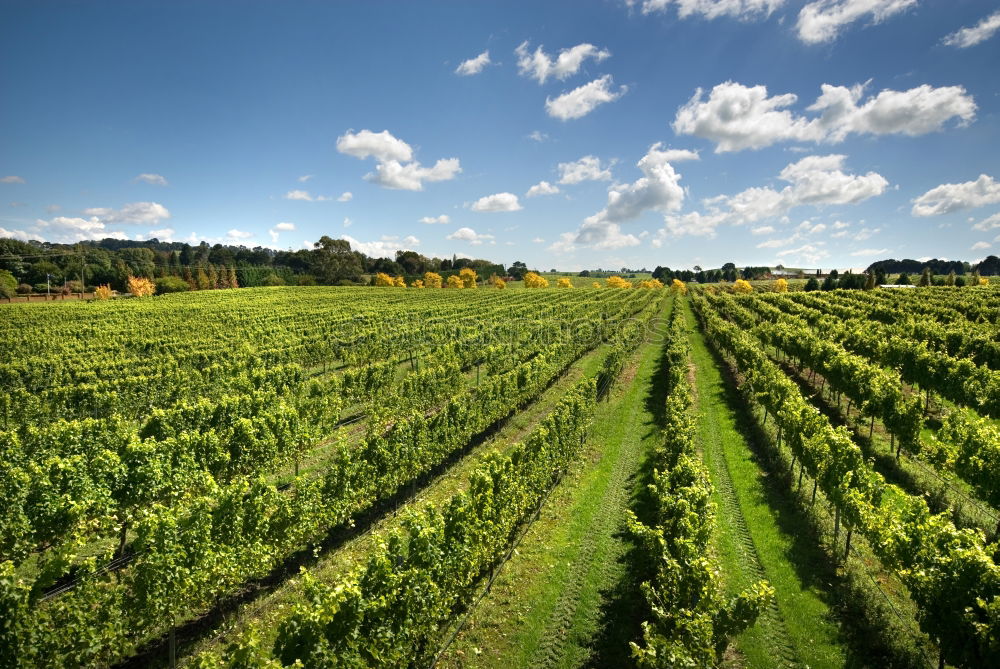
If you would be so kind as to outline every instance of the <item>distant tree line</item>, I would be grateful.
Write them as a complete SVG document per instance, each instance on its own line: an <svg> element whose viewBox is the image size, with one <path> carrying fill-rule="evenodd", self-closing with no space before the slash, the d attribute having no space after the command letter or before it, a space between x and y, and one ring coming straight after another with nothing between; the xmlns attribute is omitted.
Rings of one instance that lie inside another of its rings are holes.
<svg viewBox="0 0 1000 669"><path fill-rule="evenodd" d="M675 278L685 282L694 281L698 283L716 283L721 281L734 282L738 279L755 280L771 274L771 268L767 267L747 266L740 270L734 263L730 262L717 269L704 270L697 265L691 270L672 270L668 267L656 266L651 277L667 284Z"/></svg>
<svg viewBox="0 0 1000 669"><path fill-rule="evenodd" d="M929 268L931 273L935 275L947 275L952 272L959 276L977 272L982 276L995 276L1000 275L1000 258L991 254L978 264L972 264L968 262L933 259L922 261L910 259L897 260L893 259L882 260L871 264L866 271L871 272L881 271L886 274L921 274L925 268Z"/></svg>
<svg viewBox="0 0 1000 669"><path fill-rule="evenodd" d="M349 242L324 236L309 249L283 251L270 248L201 243L195 246L184 242L140 241L109 239L67 244L0 239L0 272L4 273L4 291L12 280L19 292L78 291L87 286L110 285L114 290L125 291L129 276L155 280L158 292L274 285L354 285L367 280L366 276L381 272L395 276L421 276L426 272L437 272L446 277L467 267L475 270L480 277L507 276L505 267L490 260L459 258L430 258L413 251L397 251L394 258L372 257L351 249ZM528 270L524 263L516 263L512 269L521 275Z"/></svg>

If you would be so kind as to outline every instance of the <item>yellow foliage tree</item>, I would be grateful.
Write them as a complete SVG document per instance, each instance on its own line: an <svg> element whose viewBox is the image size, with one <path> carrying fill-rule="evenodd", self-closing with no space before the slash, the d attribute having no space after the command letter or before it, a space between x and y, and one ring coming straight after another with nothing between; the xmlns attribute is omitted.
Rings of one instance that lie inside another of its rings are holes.
<svg viewBox="0 0 1000 669"><path fill-rule="evenodd" d="M412 282L411 287L416 288L424 288L424 281L421 279L417 279Z"/></svg>
<svg viewBox="0 0 1000 669"><path fill-rule="evenodd" d="M985 286L989 284L989 280L984 277L980 277L978 281L978 285L983 286Z"/></svg>
<svg viewBox="0 0 1000 669"><path fill-rule="evenodd" d="M478 275L472 268L462 268L459 273L459 277L462 282L464 288L476 288L477 286Z"/></svg>
<svg viewBox="0 0 1000 669"><path fill-rule="evenodd" d="M600 288L602 287L599 281L593 281L591 285L592 288Z"/></svg>
<svg viewBox="0 0 1000 669"><path fill-rule="evenodd" d="M498 289L505 289L506 285L506 281L498 277L493 283L494 287Z"/></svg>
<svg viewBox="0 0 1000 669"><path fill-rule="evenodd" d="M656 279L651 278L646 280L641 281L637 286L642 289L654 290L658 290L664 287L663 283Z"/></svg>
<svg viewBox="0 0 1000 669"><path fill-rule="evenodd" d="M395 287L401 287L405 288L406 286L405 279L401 276L392 279L392 285Z"/></svg>
<svg viewBox="0 0 1000 669"><path fill-rule="evenodd" d="M735 283L733 284L732 289L733 292L739 294L747 294L753 292L753 288L749 282L743 279L737 279Z"/></svg>
<svg viewBox="0 0 1000 669"><path fill-rule="evenodd" d="M534 272L528 272L522 277L526 288L543 288L547 287L549 283L548 280Z"/></svg>
<svg viewBox="0 0 1000 669"><path fill-rule="evenodd" d="M558 279L556 285L559 288L572 288L572 283L570 279L565 277Z"/></svg>
<svg viewBox="0 0 1000 669"><path fill-rule="evenodd" d="M433 272L426 272L423 279L425 287L432 288L442 288L442 278L440 274Z"/></svg>
<svg viewBox="0 0 1000 669"><path fill-rule="evenodd" d="M142 277L135 277L129 276L127 280L128 290L134 297L147 297L153 295L155 291L155 284L149 279Z"/></svg>
<svg viewBox="0 0 1000 669"><path fill-rule="evenodd" d="M686 284L682 281L675 278L671 284L671 291L676 294L685 295L688 291Z"/></svg>
<svg viewBox="0 0 1000 669"><path fill-rule="evenodd" d="M788 284L787 280L783 278L780 278L775 281L774 286L774 292L788 292Z"/></svg>
<svg viewBox="0 0 1000 669"><path fill-rule="evenodd" d="M378 272L375 276L375 285L382 287L391 287L394 285L394 281L392 277L387 274L382 272Z"/></svg>
<svg viewBox="0 0 1000 669"><path fill-rule="evenodd" d="M612 288L616 288L627 289L632 287L632 284L626 280L618 276L612 276L607 278L606 283L607 287Z"/></svg>
<svg viewBox="0 0 1000 669"><path fill-rule="evenodd" d="M447 287L461 289L464 285L462 281L458 276L454 275L450 275L447 279Z"/></svg>
<svg viewBox="0 0 1000 669"><path fill-rule="evenodd" d="M96 299L101 300L106 300L111 298L113 292L109 285L105 284L96 287L94 294Z"/></svg>

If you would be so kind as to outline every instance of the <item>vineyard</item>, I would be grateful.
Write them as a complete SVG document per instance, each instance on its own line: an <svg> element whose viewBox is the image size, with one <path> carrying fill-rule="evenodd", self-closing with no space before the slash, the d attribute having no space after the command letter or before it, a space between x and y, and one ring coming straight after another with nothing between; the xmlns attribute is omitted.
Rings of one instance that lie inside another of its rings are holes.
<svg viewBox="0 0 1000 669"><path fill-rule="evenodd" d="M517 290L477 290L304 287L253 288L106 301L4 305L0 327L0 667L415 667L541 666L738 667L983 667L1000 665L1000 293L991 288L736 293L716 286L667 288L618 280L622 284Z"/></svg>

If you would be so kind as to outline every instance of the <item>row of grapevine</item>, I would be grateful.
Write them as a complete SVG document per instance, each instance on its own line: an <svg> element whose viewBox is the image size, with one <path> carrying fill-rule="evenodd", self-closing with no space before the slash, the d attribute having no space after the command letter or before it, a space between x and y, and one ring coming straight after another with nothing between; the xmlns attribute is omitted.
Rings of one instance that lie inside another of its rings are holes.
<svg viewBox="0 0 1000 669"><path fill-rule="evenodd" d="M997 547L987 545L981 531L957 529L945 515L932 515L924 499L906 494L875 471L844 428L835 428L804 398L796 385L767 357L754 337L716 314L706 300L696 300L704 330L719 349L729 354L743 375L748 392L775 419L789 449L833 506L849 530L862 534L885 568L898 572L917 606L919 627L938 643L943 660L960 667L995 666L1000 660L1000 569L992 559Z"/></svg>
<svg viewBox="0 0 1000 669"><path fill-rule="evenodd" d="M545 495L578 452L591 419L596 395L595 380L587 379L572 389L524 442L505 454L493 453L471 474L467 491L458 493L439 509L429 505L406 520L403 531L393 535L372 554L363 568L336 585L327 585L305 576L306 601L293 606L278 626L273 646L267 647L252 636L230 648L225 658L200 657L200 666L365 666L398 667L427 666L435 655L453 617L472 599L478 583L504 555L517 530L539 506Z"/></svg>
<svg viewBox="0 0 1000 669"><path fill-rule="evenodd" d="M651 525L644 524L630 511L629 530L639 545L644 572L653 576L641 586L652 617L643 623L643 643L631 645L639 667L663 669L715 666L722 657L729 639L753 624L773 597L773 589L765 582L759 582L736 597L726 600L722 593L717 566L709 556L709 545L715 520L711 481L695 450L691 411L691 391L687 381L688 349L676 302L666 346L668 380L663 444L653 453L654 475L648 490L655 505Z"/></svg>

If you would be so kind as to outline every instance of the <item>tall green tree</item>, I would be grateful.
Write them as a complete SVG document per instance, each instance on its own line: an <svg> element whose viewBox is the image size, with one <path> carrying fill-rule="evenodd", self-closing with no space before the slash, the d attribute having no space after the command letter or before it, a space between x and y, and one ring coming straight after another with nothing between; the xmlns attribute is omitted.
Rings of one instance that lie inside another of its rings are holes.
<svg viewBox="0 0 1000 669"><path fill-rule="evenodd" d="M363 270L362 259L360 254L352 250L348 241L341 239L333 239L328 236L324 235L314 245L312 264L312 271L322 283L331 284L341 280L358 280Z"/></svg>

